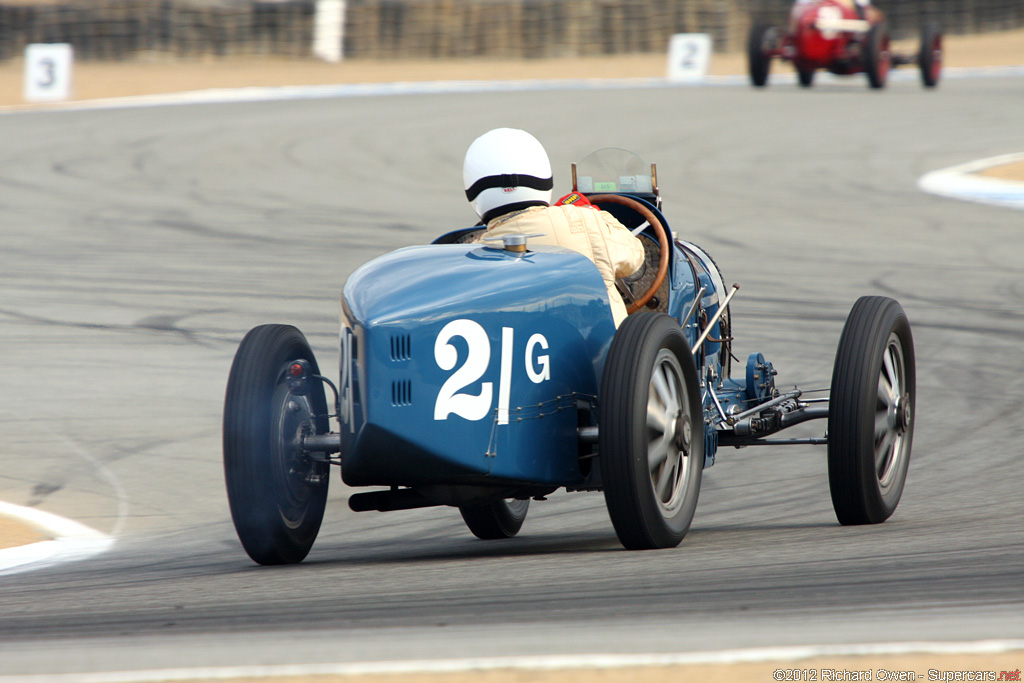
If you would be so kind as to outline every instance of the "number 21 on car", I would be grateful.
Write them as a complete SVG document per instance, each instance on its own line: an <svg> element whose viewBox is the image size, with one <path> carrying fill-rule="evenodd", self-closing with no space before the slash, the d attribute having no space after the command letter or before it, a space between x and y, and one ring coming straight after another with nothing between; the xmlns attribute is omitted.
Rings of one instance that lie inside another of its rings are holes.
<svg viewBox="0 0 1024 683"><path fill-rule="evenodd" d="M446 324L440 331L434 342L434 360L443 371L453 371L441 387L434 404L434 420L447 420L452 414L471 421L481 420L492 414L495 392L497 396L497 424L507 424L509 420L509 407L514 362L521 358L527 376L532 383L539 384L551 379L550 357L545 352L550 346L543 334L535 333L529 336L525 344L517 350L515 329L511 327L502 327L499 369L496 393L493 380L481 382L478 394L461 391L483 378L490 364L492 350L489 336L482 325L470 319L457 319ZM463 338L469 351L462 364L458 365L458 348L451 342L456 337Z"/></svg>

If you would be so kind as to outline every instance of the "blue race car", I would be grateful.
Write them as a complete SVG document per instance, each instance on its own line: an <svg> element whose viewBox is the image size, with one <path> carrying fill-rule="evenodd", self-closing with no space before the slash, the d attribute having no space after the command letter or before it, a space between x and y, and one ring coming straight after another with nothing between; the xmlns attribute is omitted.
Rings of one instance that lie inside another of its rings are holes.
<svg viewBox="0 0 1024 683"><path fill-rule="evenodd" d="M614 215L644 241L647 260L638 273L618 283L630 315L616 331L603 281L592 261L571 250L530 243L530 236L514 235L493 243L475 244L481 225L445 234L430 245L403 248L370 261L351 274L343 290L338 383L323 375L302 332L288 325L260 325L244 336L233 362L226 392L223 442L226 483L233 521L245 551L259 564L299 563L309 552L323 519L331 465L339 465L345 484L371 489L349 496L354 511L388 511L443 505L458 507L470 531L482 539L508 538L519 532L531 503L555 491L602 491L621 545L631 549L675 547L687 533L697 504L703 469L713 465L718 448L779 444L826 444L831 498L840 524L880 523L891 516L901 498L911 452L915 395L914 347L908 319L895 299L863 296L852 308L839 342L829 397L776 389L774 366L757 352L734 374L729 304L739 286L726 287L717 265L702 249L674 237L662 213L655 166L624 150L602 149L573 165L573 190ZM828 421L822 438L774 439L773 434L816 418Z"/></svg>

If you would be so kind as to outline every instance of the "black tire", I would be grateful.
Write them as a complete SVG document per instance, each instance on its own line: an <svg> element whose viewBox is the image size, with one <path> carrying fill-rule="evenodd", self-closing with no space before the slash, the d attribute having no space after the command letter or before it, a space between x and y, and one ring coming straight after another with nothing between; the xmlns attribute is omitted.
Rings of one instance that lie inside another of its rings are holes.
<svg viewBox="0 0 1024 683"><path fill-rule="evenodd" d="M460 506L460 512L469 530L480 539L489 540L508 538L514 537L520 530L527 515L530 501L513 499L508 501L502 500L479 506Z"/></svg>
<svg viewBox="0 0 1024 683"><path fill-rule="evenodd" d="M891 55L889 45L890 41L888 27L885 22L881 22L871 27L866 36L863 55L865 72L867 75L870 87L874 89L880 89L885 87L891 66Z"/></svg>
<svg viewBox="0 0 1024 683"><path fill-rule="evenodd" d="M771 57L766 53L775 33L773 28L760 24L755 24L751 28L748 38L748 65L751 82L755 87L764 87L767 83L770 70Z"/></svg>
<svg viewBox="0 0 1024 683"><path fill-rule="evenodd" d="M887 297L862 297L853 306L840 339L833 371L828 422L828 467L830 491L834 509L840 523L845 525L881 523L893 514L900 500L908 471L913 435L916 388L915 352L909 321L899 303Z"/></svg>
<svg viewBox="0 0 1024 683"><path fill-rule="evenodd" d="M938 84L941 72L943 51L942 44L942 33L937 25L931 23L923 26L921 33L921 43L918 55L918 61L923 87L932 88Z"/></svg>
<svg viewBox="0 0 1024 683"><path fill-rule="evenodd" d="M329 464L314 461L293 444L301 430L327 433L327 408L322 384L311 381L307 396L291 395L284 373L293 360L305 359L314 373L319 373L314 356L303 334L294 327L282 325L263 325L252 329L243 339L235 356L227 386L223 425L223 449L225 476L232 518L239 538L245 550L255 562L266 565L296 563L306 557L317 535L323 518L328 489Z"/></svg>
<svg viewBox="0 0 1024 683"><path fill-rule="evenodd" d="M816 70L813 68L801 68L797 67L797 74L798 82L801 87L807 88L812 87Z"/></svg>
<svg viewBox="0 0 1024 683"><path fill-rule="evenodd" d="M626 549L650 549L676 547L690 528L699 493L704 462L704 437L699 380L692 353L676 321L663 314L642 311L627 318L617 331L606 359L600 393L599 456L606 503L617 536ZM661 462L652 467L652 459L661 455Z"/></svg>

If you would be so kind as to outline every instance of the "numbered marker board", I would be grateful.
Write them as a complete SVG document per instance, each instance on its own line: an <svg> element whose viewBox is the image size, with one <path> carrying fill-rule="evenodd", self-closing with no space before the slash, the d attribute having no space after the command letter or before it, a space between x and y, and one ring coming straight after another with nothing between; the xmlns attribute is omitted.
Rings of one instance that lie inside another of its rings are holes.
<svg viewBox="0 0 1024 683"><path fill-rule="evenodd" d="M706 76L709 69L711 49L711 38L709 34L686 33L673 35L670 40L669 47L667 75L668 80L674 82L701 82Z"/></svg>
<svg viewBox="0 0 1024 683"><path fill-rule="evenodd" d="M31 102L48 101L59 101L68 99L71 94L73 52L71 44L29 44L25 51L25 66L24 99Z"/></svg>
<svg viewBox="0 0 1024 683"><path fill-rule="evenodd" d="M316 0L315 7L313 46L312 47L313 54L326 62L335 63L341 62L343 58L343 51L342 47L344 28L345 4L344 0Z"/></svg>

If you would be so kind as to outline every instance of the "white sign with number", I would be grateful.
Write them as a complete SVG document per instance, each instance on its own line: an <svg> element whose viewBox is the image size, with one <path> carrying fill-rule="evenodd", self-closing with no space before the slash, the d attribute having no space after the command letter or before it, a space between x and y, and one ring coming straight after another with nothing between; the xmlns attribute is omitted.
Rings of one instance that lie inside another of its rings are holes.
<svg viewBox="0 0 1024 683"><path fill-rule="evenodd" d="M343 58L344 23L346 8L346 4L344 0L315 0L314 30L312 50L313 54L326 62L335 63L341 62Z"/></svg>
<svg viewBox="0 0 1024 683"><path fill-rule="evenodd" d="M711 38L710 34L683 33L674 35L670 38L668 56L667 79L672 82L699 82L704 80L709 70L711 50Z"/></svg>
<svg viewBox="0 0 1024 683"><path fill-rule="evenodd" d="M31 102L44 101L60 101L68 99L71 94L73 51L71 44L37 44L27 45L25 50L24 99Z"/></svg>

